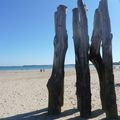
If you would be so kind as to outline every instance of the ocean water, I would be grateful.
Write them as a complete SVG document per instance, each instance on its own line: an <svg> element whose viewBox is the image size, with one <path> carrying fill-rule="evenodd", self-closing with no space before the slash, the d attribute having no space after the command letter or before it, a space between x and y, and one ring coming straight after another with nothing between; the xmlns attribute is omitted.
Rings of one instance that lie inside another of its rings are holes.
<svg viewBox="0 0 120 120"><path fill-rule="evenodd" d="M0 71L14 70L38 70L43 69L41 70L46 69L51 69L52 67L52 65L26 65L24 66L0 66Z"/></svg>
<svg viewBox="0 0 120 120"><path fill-rule="evenodd" d="M16 70L14 71L19 70L43 70L52 69L52 65L26 65L22 66L0 66L0 71L5 71ZM73 64L67 64L66 63L65 68L75 68L75 65ZM94 65L90 64L90 66L89 64L90 70L95 70L95 69ZM113 65L113 68L116 69L120 69L120 65Z"/></svg>
<svg viewBox="0 0 120 120"><path fill-rule="evenodd" d="M0 66L0 71L4 71L15 70L43 70L52 69L52 65L26 65L22 66ZM65 68L74 68L74 64L67 64L69 65L65 65Z"/></svg>

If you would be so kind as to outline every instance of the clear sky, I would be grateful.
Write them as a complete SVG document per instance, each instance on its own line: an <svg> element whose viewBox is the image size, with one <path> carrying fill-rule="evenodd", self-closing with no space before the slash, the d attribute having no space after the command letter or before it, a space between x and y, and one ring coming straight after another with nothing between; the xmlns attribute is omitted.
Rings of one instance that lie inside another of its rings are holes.
<svg viewBox="0 0 120 120"><path fill-rule="evenodd" d="M67 29L69 38L68 43L68 50L66 56L66 63L74 63L74 48L72 36L72 9L77 6L77 0L0 0L0 66L15 65L29 65L52 64L53 62L53 58L54 48L53 44L54 34L54 13L59 5L62 4L66 5L68 7L67 12ZM109 11L111 20L112 32L114 37L113 40L113 60L116 61L120 61L120 0L108 0L109 6ZM88 14L89 35L91 36L93 25L93 19L95 7L96 9L100 0L84 0L88 8L87 16Z"/></svg>

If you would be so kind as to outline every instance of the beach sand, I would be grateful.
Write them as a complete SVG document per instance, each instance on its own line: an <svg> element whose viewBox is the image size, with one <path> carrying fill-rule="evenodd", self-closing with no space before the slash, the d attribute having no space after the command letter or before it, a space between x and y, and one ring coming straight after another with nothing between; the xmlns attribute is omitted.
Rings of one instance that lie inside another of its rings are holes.
<svg viewBox="0 0 120 120"><path fill-rule="evenodd" d="M64 101L64 105L62 108L62 113L59 115L55 116L51 116L47 114L48 100L48 91L46 85L49 78L51 74L51 70L46 70L45 72L35 71L37 70L32 71L28 70L29 71L0 71L0 120L54 120L81 120L83 119L79 117L80 113L79 112L76 108L77 105L76 100L76 94L75 96L76 90L75 85L76 81L75 70L73 69L66 69L65 72L65 82ZM105 114L101 109L101 104L99 94L99 83L98 76L95 70L91 70L91 80L92 100L92 118L88 119L90 120L100 120L104 118L105 118ZM115 85L117 100L118 109L118 113L120 116L120 69L116 69L114 70L115 80Z"/></svg>

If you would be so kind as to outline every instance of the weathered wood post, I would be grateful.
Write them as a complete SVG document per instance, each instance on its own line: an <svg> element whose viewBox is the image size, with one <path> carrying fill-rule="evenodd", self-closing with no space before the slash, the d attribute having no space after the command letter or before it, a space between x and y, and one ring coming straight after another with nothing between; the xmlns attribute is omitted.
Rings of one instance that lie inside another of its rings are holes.
<svg viewBox="0 0 120 120"><path fill-rule="evenodd" d="M80 72L79 61L79 56L80 42L79 44L80 40L80 33L79 26L80 28L79 21L79 17L78 8L74 8L73 11L73 37L74 43L75 57L75 62L76 76L76 88L77 102L77 106L79 110L80 108L80 98L79 91L80 93L80 88L79 83L80 85L80 74L79 76Z"/></svg>
<svg viewBox="0 0 120 120"><path fill-rule="evenodd" d="M73 35L75 50L76 71L77 83L76 81L77 92L76 90L78 104L78 108L80 111L81 118L82 117L86 118L89 117L91 114L91 98L90 81L89 63L89 55L88 57L89 44L88 29L86 13L82 0L78 0L78 9L73 9Z"/></svg>
<svg viewBox="0 0 120 120"><path fill-rule="evenodd" d="M57 12L55 12L55 30L54 47L54 60L53 65L52 74L47 84L49 94L48 111L49 114L59 114L61 111L61 106L63 105L64 85L64 66L65 56L67 49L68 45L68 41L67 41L68 39L66 27L66 6L62 5L61 5L57 8Z"/></svg>
<svg viewBox="0 0 120 120"><path fill-rule="evenodd" d="M100 48L102 39L101 35L102 37L102 28L101 24L100 15L99 9L96 9L94 17L94 24L92 36L91 40L90 53L89 58L93 64L95 66L98 73L100 85L100 95L102 106L103 111L105 107L105 91L104 93L105 89L105 85L104 74L104 65L100 52Z"/></svg>
<svg viewBox="0 0 120 120"><path fill-rule="evenodd" d="M108 5L107 0L101 0L99 4L99 8L101 20L102 28L102 45L103 53L102 51L103 57L103 61L105 69L104 68L105 76L105 102L106 106L105 104L105 110L107 119L114 119L118 117L117 109L116 98L114 83L113 67L112 52L112 38L110 22L109 14L108 9Z"/></svg>

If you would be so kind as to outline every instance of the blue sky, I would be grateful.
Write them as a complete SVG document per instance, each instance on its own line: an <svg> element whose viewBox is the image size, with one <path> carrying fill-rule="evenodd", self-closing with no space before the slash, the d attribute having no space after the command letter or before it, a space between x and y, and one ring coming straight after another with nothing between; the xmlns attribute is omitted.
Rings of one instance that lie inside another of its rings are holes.
<svg viewBox="0 0 120 120"><path fill-rule="evenodd" d="M54 13L56 10L58 5L63 4L67 6L68 7L67 12L67 28L69 40L68 41L68 50L66 56L66 63L74 63L74 48L72 36L72 9L77 6L77 0L0 0L0 66L13 65L29 65L48 64L52 64L53 62L53 58L54 48L53 44L54 34ZM109 6L109 11L111 20L112 32L114 37L113 38L113 60L116 61L120 61L120 21L120 0L108 0ZM89 36L91 36L93 25L93 19L95 7L96 9L100 0L84 0L88 8L87 16L88 15Z"/></svg>

